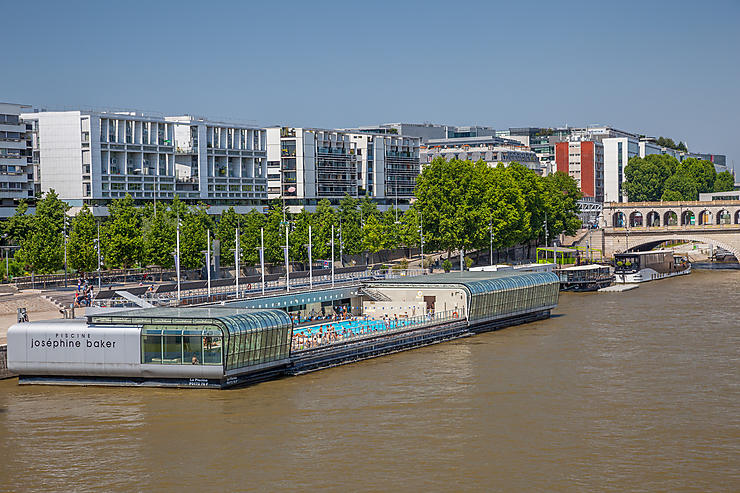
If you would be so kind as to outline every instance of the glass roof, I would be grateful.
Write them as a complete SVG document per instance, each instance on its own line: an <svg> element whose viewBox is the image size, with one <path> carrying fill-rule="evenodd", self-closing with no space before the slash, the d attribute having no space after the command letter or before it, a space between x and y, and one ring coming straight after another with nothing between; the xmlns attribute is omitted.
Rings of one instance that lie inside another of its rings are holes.
<svg viewBox="0 0 740 493"><path fill-rule="evenodd" d="M466 286L473 292L480 292L481 287L486 286L486 292L492 289L512 288L545 284L558 281L558 277L550 272L524 272L508 270L501 271L476 271L454 272L423 276L409 277L376 281L369 283L384 286L398 285L409 286L450 285L454 284Z"/></svg>
<svg viewBox="0 0 740 493"><path fill-rule="evenodd" d="M126 310L88 316L90 323L97 324L141 324L174 323L191 325L192 324L213 324L216 320L228 327L241 327L258 328L291 325L291 320L285 311L274 309L257 309L237 308L218 306L220 307L161 307Z"/></svg>

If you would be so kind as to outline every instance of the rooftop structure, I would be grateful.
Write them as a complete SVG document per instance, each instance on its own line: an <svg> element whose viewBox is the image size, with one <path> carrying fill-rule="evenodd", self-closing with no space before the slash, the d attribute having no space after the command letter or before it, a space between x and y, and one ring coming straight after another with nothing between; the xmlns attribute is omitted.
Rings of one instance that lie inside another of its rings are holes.
<svg viewBox="0 0 740 493"><path fill-rule="evenodd" d="M518 162L523 165L538 172L542 171L536 154L517 141L493 136L476 137L447 139L431 139L421 149L421 160L423 165L429 163L434 159L441 156L448 160L455 158L457 159L477 161L482 160L494 166L499 163L509 164L513 162Z"/></svg>

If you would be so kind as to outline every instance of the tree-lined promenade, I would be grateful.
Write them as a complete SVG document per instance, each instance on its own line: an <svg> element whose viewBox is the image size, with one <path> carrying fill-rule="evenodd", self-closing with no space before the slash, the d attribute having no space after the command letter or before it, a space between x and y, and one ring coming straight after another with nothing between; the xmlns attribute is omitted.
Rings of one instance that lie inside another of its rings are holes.
<svg viewBox="0 0 740 493"><path fill-rule="evenodd" d="M208 232L220 241L222 265L233 265L236 233L238 227L241 251L240 265L253 265L259 262L260 234L264 231L265 261L284 262L285 229L288 228L289 259L294 262L308 262L309 225L311 229L312 256L314 260L331 258L332 229L334 233L335 255L372 253L385 249L420 246L423 233L425 249L430 252L468 251L489 248L492 236L494 248L503 248L535 239L545 240L545 221L550 239L561 232L572 234L580 225L577 202L581 195L573 179L561 172L542 178L518 163L491 167L484 163L438 158L424 168L417 181L414 204L407 210L379 211L373 201L345 196L335 207L327 200L319 201L315 212L291 213L284 209L281 201L272 201L267 215L253 210L246 214L237 214L232 207L217 217L209 216L206 205L187 205L176 198L171 202L138 206L130 196L111 202L107 218L96 218L86 205L73 217L66 216L70 207L51 190L38 201L35 214L29 214L27 204L22 204L4 226L4 242L17 246L10 275L53 273L64 268L64 239L66 230L68 263L70 269L88 272L98 269L97 242L99 236L103 268L127 268L154 265L173 267L178 221L180 230L180 264L185 269L201 268L205 263Z"/></svg>

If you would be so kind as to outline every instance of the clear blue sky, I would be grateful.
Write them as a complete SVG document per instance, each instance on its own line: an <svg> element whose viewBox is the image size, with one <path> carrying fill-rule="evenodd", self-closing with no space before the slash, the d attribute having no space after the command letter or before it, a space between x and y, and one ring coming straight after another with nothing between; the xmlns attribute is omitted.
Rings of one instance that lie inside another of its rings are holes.
<svg viewBox="0 0 740 493"><path fill-rule="evenodd" d="M553 1L503 2L268 1L200 2L135 1L2 3L3 39L15 41L3 50L0 100L53 108L131 108L164 113L188 113L260 123L336 127L396 121L491 125L497 127L605 124L646 134L686 141L692 151L725 153L740 171L740 153L737 149L740 110L740 1L557 2Z"/></svg>

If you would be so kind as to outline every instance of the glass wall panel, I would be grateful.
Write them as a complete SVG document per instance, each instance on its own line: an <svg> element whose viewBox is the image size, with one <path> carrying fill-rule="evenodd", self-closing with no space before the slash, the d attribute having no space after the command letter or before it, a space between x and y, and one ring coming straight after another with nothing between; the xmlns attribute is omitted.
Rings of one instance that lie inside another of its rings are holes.
<svg viewBox="0 0 740 493"><path fill-rule="evenodd" d="M184 335L183 340L184 364L188 364L198 365L203 363L203 354L202 337L199 330L197 335Z"/></svg>
<svg viewBox="0 0 740 493"><path fill-rule="evenodd" d="M142 359L142 363L151 364L161 364L162 360L162 351L161 336L157 335L145 335L141 337Z"/></svg>
<svg viewBox="0 0 740 493"><path fill-rule="evenodd" d="M210 365L220 365L222 362L221 356L222 346L222 337L214 336L203 336L203 364Z"/></svg>
<svg viewBox="0 0 740 493"><path fill-rule="evenodd" d="M180 331L163 331L166 333L163 337L163 357L162 362L165 364L182 364L182 335L173 335L170 333L175 332L180 333Z"/></svg>

